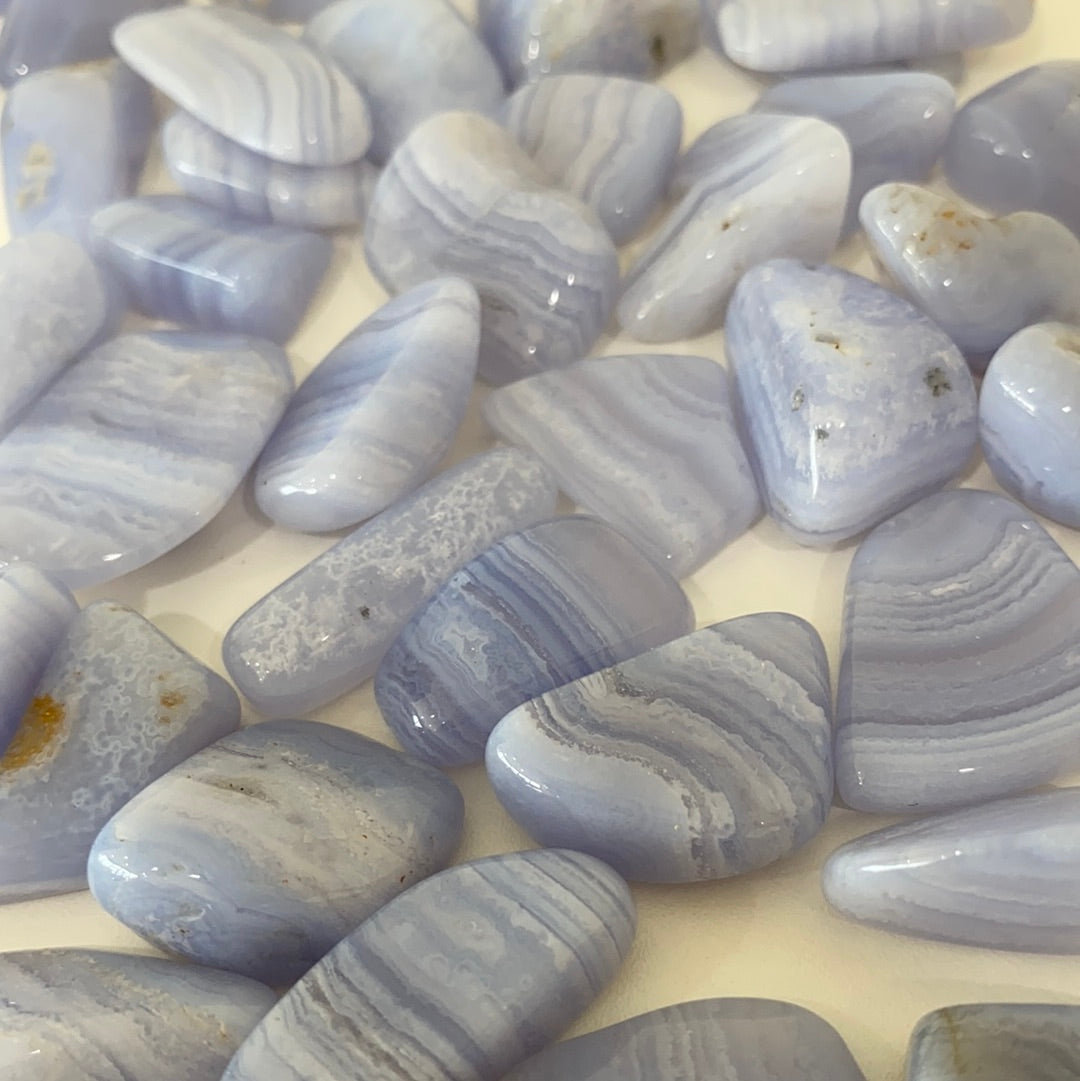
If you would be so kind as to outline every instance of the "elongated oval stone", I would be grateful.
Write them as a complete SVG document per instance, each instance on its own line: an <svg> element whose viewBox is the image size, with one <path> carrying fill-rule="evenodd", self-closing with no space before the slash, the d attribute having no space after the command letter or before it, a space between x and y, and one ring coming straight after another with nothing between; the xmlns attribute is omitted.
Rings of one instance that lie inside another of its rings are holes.
<svg viewBox="0 0 1080 1081"><path fill-rule="evenodd" d="M17 429L0 444L0 549L39 564L75 588L111 579L152 561L192 535L219 512L252 464L281 415L293 384L286 354L269 343L241 337L159 332L122 336L98 348L66 372L28 412Z"/></svg>
<svg viewBox="0 0 1080 1081"><path fill-rule="evenodd" d="M283 226L238 221L224 211L173 195L150 195L116 203L97 212L92 219L95 249L103 261L121 277L137 307L149 316L195 326L205 330L250 334L283 343L295 333L329 266L333 251L331 240L323 236Z"/></svg>
<svg viewBox="0 0 1080 1081"><path fill-rule="evenodd" d="M254 480L256 501L265 514L287 528L309 531L337 530L377 514L426 480L452 442L465 414L474 381L480 332L479 301L475 289L463 279L443 278L417 286L384 305L341 342L302 384L260 458Z"/></svg>
<svg viewBox="0 0 1080 1081"><path fill-rule="evenodd" d="M278 984L293 982L366 918L408 886L447 866L461 837L464 809L461 793L446 775L351 731L312 721L271 721L244 728L205 748L146 788L112 818L98 836L89 857L89 886L104 910L160 948L200 962Z"/></svg>
<svg viewBox="0 0 1080 1081"><path fill-rule="evenodd" d="M142 788L207 744L237 728L241 706L231 687L131 610L107 601L85 607L71 623L36 687L29 708L0 762L0 902L18 901L85 888L87 856L96 835L112 815Z"/></svg>
<svg viewBox="0 0 1080 1081"><path fill-rule="evenodd" d="M227 670L246 697L264 714L279 716L305 712L340 696L373 676L381 658L408 619L452 573L504 535L546 519L554 512L557 492L553 480L535 456L513 448L500 448L467 460L444 472L330 548L256 603L235 622L224 638L223 653Z"/></svg>
<svg viewBox="0 0 1080 1081"><path fill-rule="evenodd" d="M973 381L962 356L945 334L908 302L868 280L833 267L813 267L789 260L778 260L750 270L736 289L725 326L726 345L753 463L768 512L802 544L831 544L855 535L939 487L962 470L974 450L977 434L976 399Z"/></svg>
<svg viewBox="0 0 1080 1081"><path fill-rule="evenodd" d="M688 632L694 623L689 602L675 580L644 557L626 538L595 518L567 517L546 522L503 539L451 576L429 602L415 614L387 652L375 677L375 696L384 719L404 748L424 760L444 767L483 760L485 741L499 720L514 707L557 686L619 662Z"/></svg>
<svg viewBox="0 0 1080 1081"><path fill-rule="evenodd" d="M817 631L797 617L768 612L716 624L550 691L510 712L493 730L486 747L487 772L503 806L544 846L577 848L605 861L630 880L677 883L723 878L760 868L787 856L812 838L823 824L832 799L831 706L827 659Z"/></svg>
<svg viewBox="0 0 1080 1081"><path fill-rule="evenodd" d="M844 915L901 933L985 947L1048 953L1080 953L1080 788L1061 788L1050 792L1007 799L878 831L843 845L828 859L823 872L824 893L829 903Z"/></svg>
<svg viewBox="0 0 1080 1081"><path fill-rule="evenodd" d="M116 49L129 65L179 106L228 138L275 160L304 165L339 165L362 158L371 141L371 125L367 107L359 92L332 61L306 43L254 14L227 7L194 7L181 5L124 20L113 35Z"/></svg>
<svg viewBox="0 0 1080 1081"><path fill-rule="evenodd" d="M701 334L720 325L732 290L747 268L780 255L820 262L828 258L839 241L851 179L851 151L842 132L817 118L751 114L722 121L702 135L683 157L672 180L673 195L681 200L625 277L616 315L623 329L635 339L660 343Z"/></svg>
<svg viewBox="0 0 1080 1081"><path fill-rule="evenodd" d="M77 949L53 949L0 954L0 982L5 990L0 1005L0 1056L6 1081L40 1081L44 1078L79 1078L88 1081L155 1078L159 1081L214 1081L244 1038L276 1001L271 989L239 976L199 966L181 965L155 958Z"/></svg>
<svg viewBox="0 0 1080 1081"><path fill-rule="evenodd" d="M499 1081L507 1070L554 1039L610 981L630 948L635 926L633 903L626 885L608 866L580 853L546 850L502 855L455 867L419 884L383 907L308 972L261 1022L235 1056L221 1081L338 1081L345 1076L384 1081L407 1077L412 1081Z"/></svg>
<svg viewBox="0 0 1080 1081"><path fill-rule="evenodd" d="M579 506L610 523L677 579L690 574L747 529L762 511L756 485L736 428L728 376L723 367L701 356L632 355L587 359L560 370L544 373L496 390L484 403L485 419L504 439L530 448L547 464L561 487Z"/></svg>
<svg viewBox="0 0 1080 1081"><path fill-rule="evenodd" d="M545 369L565 365L584 356L606 326L618 284L617 256L611 241L593 214L571 194L549 189L550 181L502 127L477 113L449 112L432 117L417 126L395 153L378 182L365 229L365 252L374 274L390 292L398 292L439 274L456 274L473 282L481 299L482 321L479 372L486 381L500 385Z"/></svg>

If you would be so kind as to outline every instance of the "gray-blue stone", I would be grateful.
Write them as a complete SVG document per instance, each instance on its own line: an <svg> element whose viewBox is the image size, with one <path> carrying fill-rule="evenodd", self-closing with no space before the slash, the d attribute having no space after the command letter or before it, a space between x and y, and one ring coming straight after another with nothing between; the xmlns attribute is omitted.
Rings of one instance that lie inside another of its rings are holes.
<svg viewBox="0 0 1080 1081"><path fill-rule="evenodd" d="M375 678L375 696L383 717L403 747L421 759L444 767L482 761L486 741L498 721L516 706L555 687L617 663L686 633L693 627L693 612L678 583L611 527L587 516L552 520L506 537L456 572L410 620L383 658Z"/></svg>
<svg viewBox="0 0 1080 1081"><path fill-rule="evenodd" d="M610 981L628 952L636 921L629 889L611 869L582 853L545 850L502 855L452 868L417 885L379 910L307 973L266 1016L236 1054L221 1081L338 1081L349 1076L374 1081L446 1081L500 1081L506 1071L553 1040Z"/></svg>
<svg viewBox="0 0 1080 1081"><path fill-rule="evenodd" d="M750 270L736 289L725 326L726 344L753 463L767 509L801 543L830 544L854 536L946 483L966 466L977 440L976 397L972 378L957 348L931 320L889 290L840 269L780 260Z"/></svg>
<svg viewBox="0 0 1080 1081"><path fill-rule="evenodd" d="M436 590L448 576L501 537L548 517L555 511L556 484L535 456L514 448L501 448L466 460L437 477L330 548L252 606L232 626L225 637L223 652L227 670L246 697L265 715L284 716L306 712L353 689L373 675L383 654L411 616Z"/></svg>
<svg viewBox="0 0 1080 1081"><path fill-rule="evenodd" d="M254 476L255 498L262 512L285 528L316 532L344 528L379 513L428 478L452 442L466 412L475 377L480 331L479 299L471 284L461 279L445 278L424 283L385 304L332 350L301 385L262 454Z"/></svg>
<svg viewBox="0 0 1080 1081"><path fill-rule="evenodd" d="M271 721L244 728L200 751L143 790L108 822L93 844L88 863L89 887L104 910L163 950L277 985L294 981L383 904L450 862L463 830L464 801L454 783L441 772L349 730L309 721Z"/></svg>

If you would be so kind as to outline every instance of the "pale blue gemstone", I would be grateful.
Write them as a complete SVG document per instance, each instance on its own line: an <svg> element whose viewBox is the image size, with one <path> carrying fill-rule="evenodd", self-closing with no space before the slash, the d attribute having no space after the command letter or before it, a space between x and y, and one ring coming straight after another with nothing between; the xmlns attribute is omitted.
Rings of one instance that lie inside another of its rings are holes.
<svg viewBox="0 0 1080 1081"><path fill-rule="evenodd" d="M948 482L968 464L977 440L976 396L972 378L961 355L942 330L905 300L867 280L834 267L815 267L780 259L749 271L735 291L725 327L726 343L751 456L768 512L802 544L831 544L852 537Z"/></svg>
<svg viewBox="0 0 1080 1081"><path fill-rule="evenodd" d="M766 612L716 624L548 692L512 710L494 729L486 745L487 772L500 800L512 816L543 846L574 848L602 859L630 880L675 883L724 878L758 869L790 855L819 832L832 801L831 704L827 657L817 632L800 618Z"/></svg>
<svg viewBox="0 0 1080 1081"><path fill-rule="evenodd" d="M830 904L847 916L900 933L983 947L1045 953L1080 954L1080 788L1074 787L1003 800L878 831L845 844L828 859L823 872L824 893Z"/></svg>
<svg viewBox="0 0 1080 1081"><path fill-rule="evenodd" d="M95 898L109 914L163 950L277 985L294 981L383 904L450 862L463 830L464 802L455 784L441 772L349 730L309 721L270 721L245 728L200 751L142 791L110 820L97 838L89 857L89 884Z"/></svg>
<svg viewBox="0 0 1080 1081"><path fill-rule="evenodd" d="M365 250L370 268L388 291L399 292L439 274L460 275L475 284L481 300L482 319L479 374L497 386L549 368L564 366L585 356L607 324L618 286L618 264L614 245L594 215L574 196L550 188L551 181L501 126L477 113L453 112L433 116L416 127L395 153L379 180L365 229Z"/></svg>
<svg viewBox="0 0 1080 1081"><path fill-rule="evenodd" d="M506 1071L556 1038L611 980L629 950L635 929L635 909L627 886L609 867L581 853L548 850L500 855L452 868L417 885L379 910L308 972L264 1018L230 1063L221 1081L339 1081L343 1079L437 1081L447 1078L500 1081Z"/></svg>
<svg viewBox="0 0 1080 1081"><path fill-rule="evenodd" d="M677 579L692 573L743 532L761 514L761 505L751 468L737 432L728 374L722 366L703 357L660 355L589 358L563 369L541 374L497 390L484 402L485 419L505 440L531 448L551 470L562 489L582 508L610 523Z"/></svg>
<svg viewBox="0 0 1080 1081"><path fill-rule="evenodd" d="M310 20L305 36L331 57L360 89L370 108L373 133L368 156L382 165L416 125L437 112L462 109L493 115L504 98L503 78L488 50L449 0L337 0Z"/></svg>
<svg viewBox="0 0 1080 1081"><path fill-rule="evenodd" d="M438 476L330 548L260 600L235 622L225 637L223 652L226 668L242 692L264 715L285 716L307 712L353 689L373 675L383 654L412 614L437 590L446 578L501 537L548 517L554 512L557 494L554 482L537 459L523 450L501 448L465 461Z"/></svg>
<svg viewBox="0 0 1080 1081"><path fill-rule="evenodd" d="M188 112L227 137L259 153L286 163L310 165L341 165L362 158L371 141L371 126L367 107L359 92L333 62L301 39L246 11L225 7L178 6L128 19L117 28L114 38L117 51L146 80Z"/></svg>
<svg viewBox="0 0 1080 1081"><path fill-rule="evenodd" d="M480 333L479 299L471 284L461 279L447 277L422 284L385 304L340 343L302 384L260 458L253 482L256 501L265 515L286 528L312 532L342 529L379 513L428 478L452 442L465 414L473 386Z"/></svg>
<svg viewBox="0 0 1080 1081"><path fill-rule="evenodd" d="M91 221L96 250L103 262L117 273L129 290L134 304L147 315L208 330L249 334L283 343L295 333L324 277L333 254L332 242L324 236L284 226L254 223L236 219L224 211L175 195L150 195L116 203L97 212Z"/></svg>
<svg viewBox="0 0 1080 1081"><path fill-rule="evenodd" d="M96 835L112 815L145 786L207 744L238 727L241 707L234 691L224 680L196 661L135 612L111 602L99 602L84 609L71 623L36 687L32 704L0 764L0 902L20 901L85 888L87 858Z"/></svg>
<svg viewBox="0 0 1080 1081"><path fill-rule="evenodd" d="M594 518L576 517L557 518L504 538L454 574L410 620L384 657L375 678L375 697L385 721L404 748L423 760L445 767L483 761L485 742L498 721L515 707L555 687L607 667L687 633L693 626L693 611L675 579L645 558L624 536Z"/></svg>
<svg viewBox="0 0 1080 1081"><path fill-rule="evenodd" d="M99 347L67 371L30 410L16 429L0 445L0 549L39 564L74 588L109 580L152 561L192 535L217 514L241 481L282 414L293 384L286 355L272 344L239 337L161 332L124 336Z"/></svg>
<svg viewBox="0 0 1080 1081"><path fill-rule="evenodd" d="M783 255L817 262L827 260L839 242L851 181L851 152L844 134L833 126L815 118L752 114L721 121L694 142L678 165L672 181L672 194L680 200L625 278L617 312L621 327L635 339L650 342L670 341L698 335L720 326L732 290L747 267Z"/></svg>
<svg viewBox="0 0 1080 1081"><path fill-rule="evenodd" d="M644 226L664 195L682 138L682 111L676 98L661 87L628 79L585 74L570 74L551 77L522 87L507 102L501 119L512 135L554 181L592 207L617 245L627 241Z"/></svg>

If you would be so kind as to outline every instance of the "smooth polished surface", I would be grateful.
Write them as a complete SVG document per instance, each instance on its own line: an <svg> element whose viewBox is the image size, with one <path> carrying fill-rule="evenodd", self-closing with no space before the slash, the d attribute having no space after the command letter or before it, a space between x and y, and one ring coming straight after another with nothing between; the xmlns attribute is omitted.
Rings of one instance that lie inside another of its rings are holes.
<svg viewBox="0 0 1080 1081"><path fill-rule="evenodd" d="M625 883L607 866L579 853L548 850L509 854L455 867L419 884L382 908L305 975L255 1029L228 1067L221 1081L339 1081L344 1077L363 1077L367 1081L444 1081L499 1081L507 1070L554 1039L611 980L630 947L636 925L633 904Z"/></svg>

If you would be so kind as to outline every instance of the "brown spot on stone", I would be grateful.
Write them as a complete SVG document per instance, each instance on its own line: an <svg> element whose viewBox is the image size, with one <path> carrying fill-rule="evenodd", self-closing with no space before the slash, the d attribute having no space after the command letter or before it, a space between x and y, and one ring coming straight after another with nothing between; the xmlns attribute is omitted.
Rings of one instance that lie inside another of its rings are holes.
<svg viewBox="0 0 1080 1081"><path fill-rule="evenodd" d="M666 46L664 38L661 34L654 34L650 40L649 47L650 56L656 65L663 65L666 59Z"/></svg>
<svg viewBox="0 0 1080 1081"><path fill-rule="evenodd" d="M0 762L0 772L8 772L29 765L43 756L53 744L62 727L66 714L65 707L50 695L46 694L33 698L23 717L21 723Z"/></svg>
<svg viewBox="0 0 1080 1081"><path fill-rule="evenodd" d="M842 345L839 339L834 335L825 333L821 333L816 335L814 339L816 342L830 346L839 352L843 352Z"/></svg>
<svg viewBox="0 0 1080 1081"><path fill-rule="evenodd" d="M360 608L360 615L362 619L367 620L370 618L371 614L370 608L368 606L364 606Z"/></svg>
<svg viewBox="0 0 1080 1081"><path fill-rule="evenodd" d="M952 389L951 384L942 368L938 367L934 367L927 371L924 381L935 398L939 398Z"/></svg>
<svg viewBox="0 0 1080 1081"><path fill-rule="evenodd" d="M167 709L171 709L183 704L186 700L185 695L179 691L173 690L163 692L159 698L160 705Z"/></svg>
<svg viewBox="0 0 1080 1081"><path fill-rule="evenodd" d="M941 212L941 217L948 220L952 219L956 217L956 211L952 209L948 209Z"/></svg>

